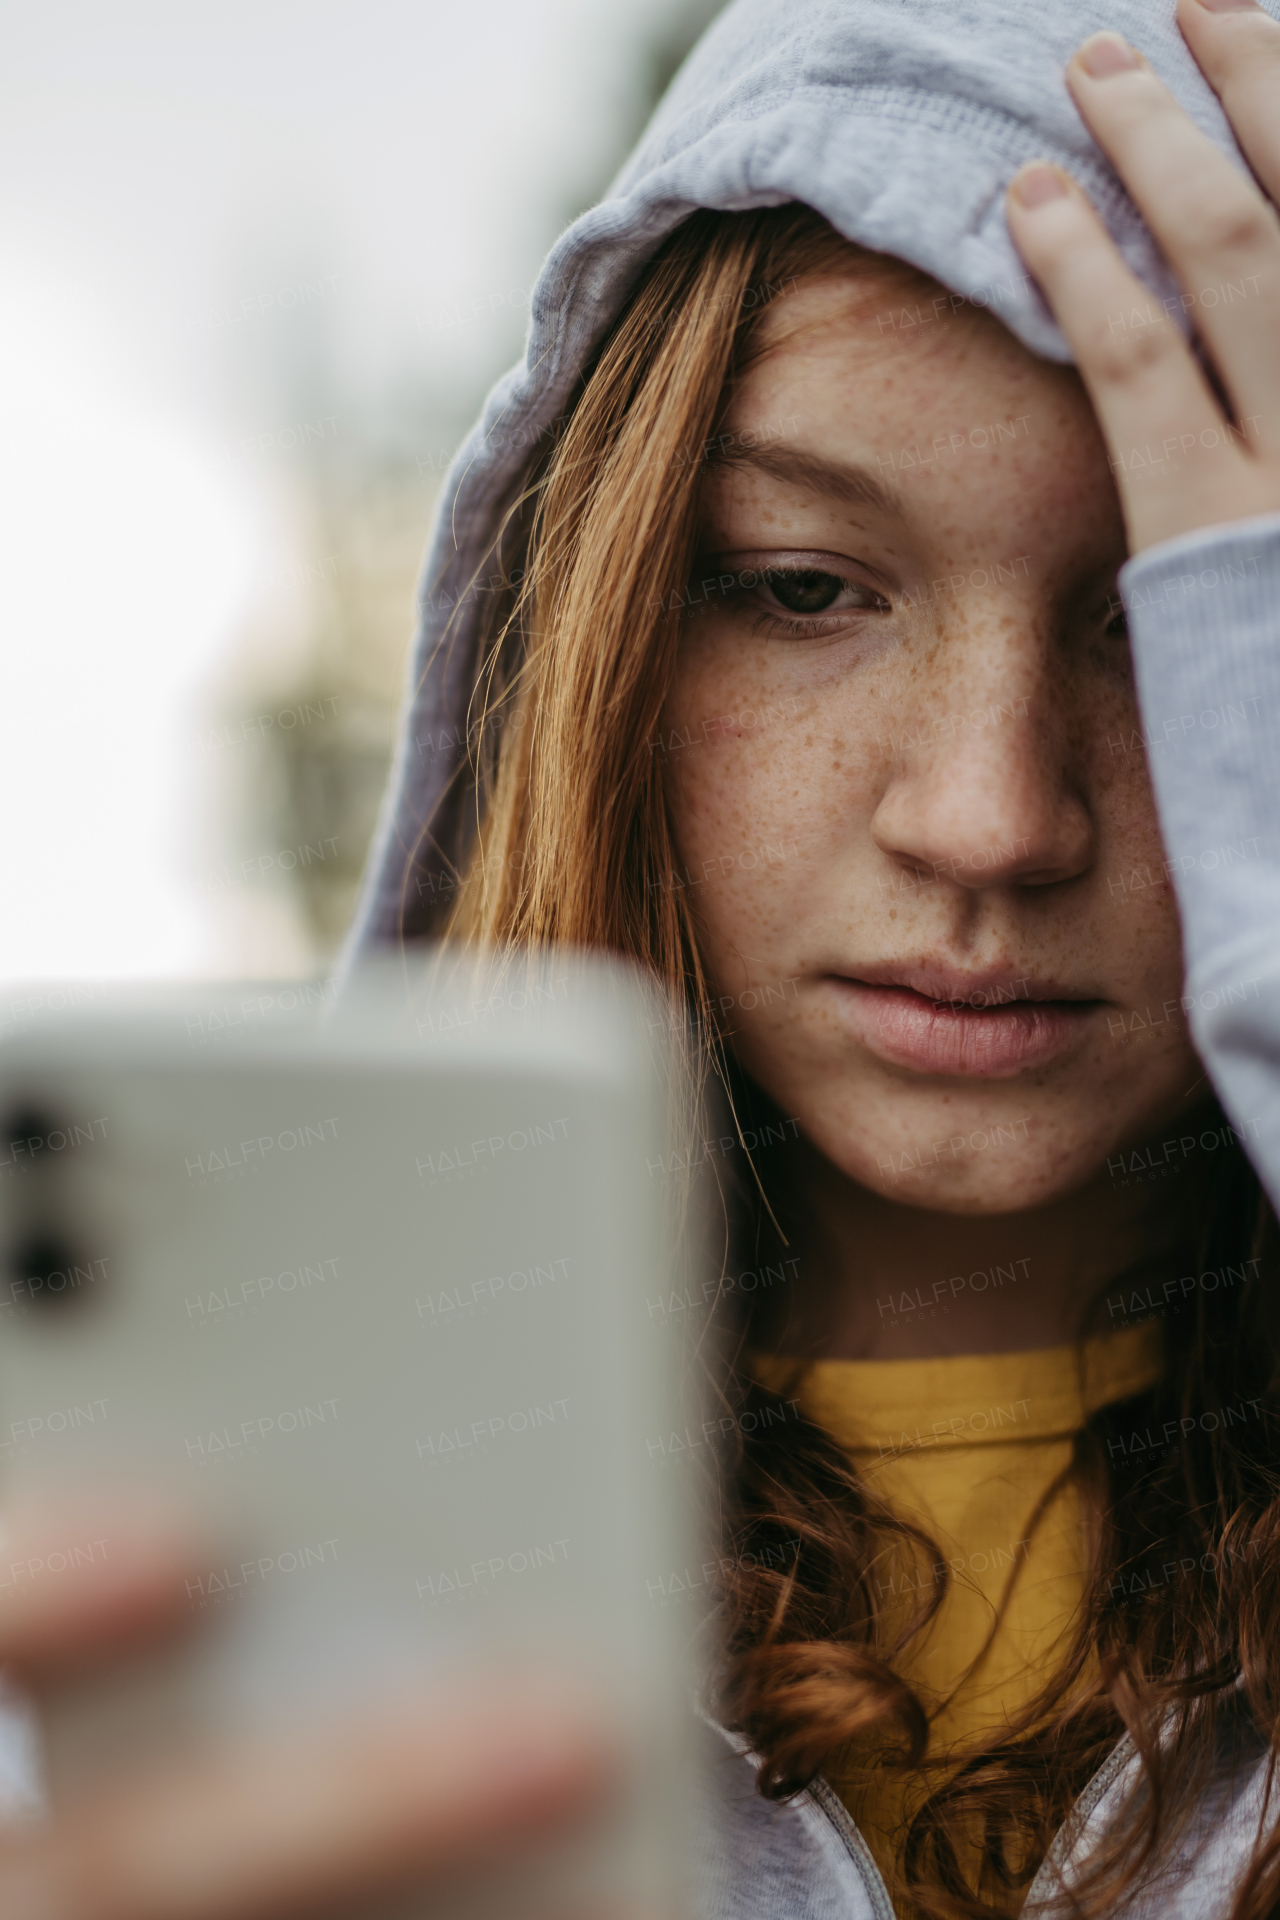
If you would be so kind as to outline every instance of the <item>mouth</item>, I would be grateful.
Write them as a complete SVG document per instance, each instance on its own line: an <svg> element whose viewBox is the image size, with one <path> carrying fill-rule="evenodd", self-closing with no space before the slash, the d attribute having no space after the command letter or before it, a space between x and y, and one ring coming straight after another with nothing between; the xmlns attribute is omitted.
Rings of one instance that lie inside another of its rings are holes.
<svg viewBox="0 0 1280 1920"><path fill-rule="evenodd" d="M882 1061L917 1073L958 1078L1003 1079L1064 1057L1084 1042L1108 1002L1056 982L1004 974L960 975L908 967L870 970L858 976L830 975L841 1017L855 1038Z"/></svg>

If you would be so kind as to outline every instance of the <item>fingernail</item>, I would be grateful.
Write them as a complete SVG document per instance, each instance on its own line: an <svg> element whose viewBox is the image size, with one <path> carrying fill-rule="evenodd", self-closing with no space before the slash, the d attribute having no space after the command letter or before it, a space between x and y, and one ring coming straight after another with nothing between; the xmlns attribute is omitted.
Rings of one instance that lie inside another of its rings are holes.
<svg viewBox="0 0 1280 1920"><path fill-rule="evenodd" d="M1078 50L1078 58L1086 73L1095 78L1105 78L1122 71L1132 71L1141 65L1139 54L1119 35L1109 32L1101 32L1086 40Z"/></svg>
<svg viewBox="0 0 1280 1920"><path fill-rule="evenodd" d="M1258 0L1198 0L1200 4L1207 10L1214 12L1222 12L1236 10L1259 10Z"/></svg>
<svg viewBox="0 0 1280 1920"><path fill-rule="evenodd" d="M1023 207L1034 208L1059 197L1064 197L1067 191L1065 181L1057 170L1042 163L1034 163L1022 169L1012 182L1012 190Z"/></svg>

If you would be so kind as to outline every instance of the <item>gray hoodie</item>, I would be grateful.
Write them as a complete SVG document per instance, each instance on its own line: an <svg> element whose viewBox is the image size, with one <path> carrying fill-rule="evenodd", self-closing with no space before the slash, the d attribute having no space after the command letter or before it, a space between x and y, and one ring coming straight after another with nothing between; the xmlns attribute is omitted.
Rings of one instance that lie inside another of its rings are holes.
<svg viewBox="0 0 1280 1920"><path fill-rule="evenodd" d="M1202 128L1243 167L1224 116L1181 39L1167 0L901 0L735 0L691 55L609 194L556 243L535 290L527 355L496 387L449 474L422 581L420 631L397 758L354 939L359 946L432 931L467 848L468 792L460 777L491 543L529 460L571 401L578 375L618 314L645 261L692 209L745 210L798 199L816 208L850 239L902 257L999 317L1033 350L1063 361L1071 355L1008 238L1001 204L1009 177L1031 156L1054 157L1084 185L1131 265L1175 314L1179 292L1126 192L1080 122L1062 81L1064 61L1087 34L1110 27L1132 40ZM1280 513L1172 540L1128 563L1121 574L1150 770L1182 918L1187 970L1182 1006L1212 1082L1275 1203L1280 1203ZM735 1737L710 1728L709 1807L699 1826L704 1920L891 1920L888 1897L864 1841L824 1782L781 1806L754 1791L754 1762ZM1205 1788L1198 1839L1150 1873L1132 1919L1226 1915L1263 1815L1268 1757L1245 1737L1239 1757ZM1025 1911L1043 1908L1122 1809L1136 1770L1126 1741L1084 1792L1031 1890ZM1142 1178L1221 1143L1179 1135L1111 1167L1115 1180Z"/></svg>

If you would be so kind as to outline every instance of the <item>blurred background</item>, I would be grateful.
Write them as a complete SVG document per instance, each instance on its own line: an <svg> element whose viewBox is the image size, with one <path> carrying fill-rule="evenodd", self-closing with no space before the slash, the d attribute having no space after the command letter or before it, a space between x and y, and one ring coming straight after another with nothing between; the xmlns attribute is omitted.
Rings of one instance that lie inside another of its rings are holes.
<svg viewBox="0 0 1280 1920"><path fill-rule="evenodd" d="M385 778L413 620L413 592L444 470L491 384L521 353L536 270L557 233L602 192L717 0L482 0L471 8L422 0L225 0L214 10L177 0L52 0L43 8L9 9L0 93L0 388L3 392L0 760L6 875L0 930L0 980L323 974L345 934Z"/></svg>

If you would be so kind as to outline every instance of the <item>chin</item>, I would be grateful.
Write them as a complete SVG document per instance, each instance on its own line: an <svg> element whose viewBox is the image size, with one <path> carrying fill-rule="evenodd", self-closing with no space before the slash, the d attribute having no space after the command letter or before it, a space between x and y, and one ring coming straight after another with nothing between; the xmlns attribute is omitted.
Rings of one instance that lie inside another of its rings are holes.
<svg viewBox="0 0 1280 1920"><path fill-rule="evenodd" d="M964 1216L996 1216L1027 1211L1054 1201L1088 1184L1100 1169L1091 1162L1080 1169L1065 1170L1060 1160L1048 1165L1035 1155L1027 1165L992 1174L959 1168L945 1171L922 1170L890 1179L877 1170L849 1169L858 1182L892 1203L934 1212Z"/></svg>
<svg viewBox="0 0 1280 1920"><path fill-rule="evenodd" d="M1095 1131L1074 1137L1053 1123L1023 1110L1017 1116L961 1122L953 1117L936 1130L904 1127L898 1146L879 1146L869 1153L866 1140L838 1139L819 1126L808 1137L840 1170L866 1188L899 1205L961 1215L1014 1213L1040 1206L1086 1186L1105 1171L1106 1153Z"/></svg>

